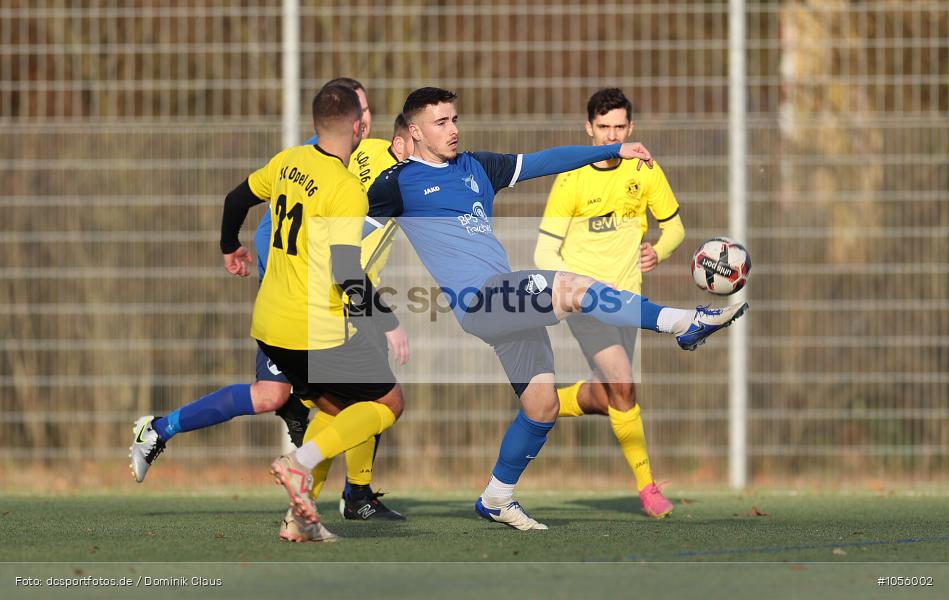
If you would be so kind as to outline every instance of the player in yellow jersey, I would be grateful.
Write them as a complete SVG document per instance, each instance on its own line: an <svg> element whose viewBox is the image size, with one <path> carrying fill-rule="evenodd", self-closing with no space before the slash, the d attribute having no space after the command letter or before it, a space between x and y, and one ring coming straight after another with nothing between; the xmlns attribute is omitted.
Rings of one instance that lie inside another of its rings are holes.
<svg viewBox="0 0 949 600"><path fill-rule="evenodd" d="M380 436L376 436L346 452L347 475L345 487L340 502L340 514L348 520L363 520L376 519L403 520L403 515L385 505L378 498L384 494L371 490L373 464ZM349 168L367 188L379 174L410 155L414 146L404 117L400 114L396 119L391 143L375 139L364 139L351 157ZM361 262L374 286L378 287L382 270L387 262L398 227L394 220L384 227L375 229L363 240ZM311 401L301 401L308 408L316 407L320 410L313 418L304 441L332 423L340 409L326 397ZM395 359L403 364L408 360L409 352L407 338L401 328L397 328L395 334L372 331L375 343L381 348L390 348ZM333 461L328 458L312 470L313 482L311 498L317 501ZM286 519L280 536L291 539L297 535L292 521ZM295 395L287 403L301 402Z"/></svg>
<svg viewBox="0 0 949 600"><path fill-rule="evenodd" d="M306 407L291 391L291 386L284 374L258 349L256 380L253 384L237 384L226 386L175 409L165 416L142 416L135 423L130 454L132 472L137 482L142 482L154 461L164 450L168 442L177 434L209 427L238 417L275 411L286 420L293 445L300 446L307 428L310 409L315 403L307 400ZM340 503L340 512L348 519L404 519L401 515L378 500L381 495L370 488L373 465L378 441L370 439L346 452L347 475L346 484ZM413 146L405 121L400 115L396 120L391 141L367 138L362 140L351 156L348 168L366 188L382 172L410 154ZM395 222L362 239L361 264L377 286L396 232ZM271 219L268 211L254 235L259 275L263 280L271 243ZM375 337L377 344L391 347L393 358L404 364L409 356L407 337L401 327ZM371 118L364 90L357 81L347 78L340 78L327 83L340 82L357 92L363 108L363 135L370 134ZM325 405L316 418L321 425L331 421L339 409L331 405ZM284 520L283 536L292 535L286 527L294 528L290 517ZM321 478L313 491L314 501L323 485ZM316 136L306 143L316 143Z"/></svg>
<svg viewBox="0 0 949 600"><path fill-rule="evenodd" d="M652 169L637 169L636 161L618 159L594 164L558 175L547 201L535 251L535 262L539 268L576 272L608 283L617 288L641 292L642 274L650 271L671 255L684 239L684 229L678 214L678 203L658 162ZM636 399L631 366L638 330L612 327L584 315L575 315L565 319L594 373L589 382L580 381L558 391L560 406L559 416L608 415L616 437L634 475L644 511L652 517L663 518L672 512L673 506L663 495L652 479L640 409ZM618 88L599 90L589 98L586 130L595 146L624 142L633 131L632 104ZM647 210L658 222L662 232L655 246L644 240L648 225Z"/></svg>
<svg viewBox="0 0 949 600"><path fill-rule="evenodd" d="M342 408L334 420L295 451L274 460L270 469L289 495L292 514L300 531L321 530L315 536L305 533L305 539L327 539L310 495L312 484L311 470L322 462L361 443L391 426L404 408L401 392L383 351L351 322L361 315L370 316L383 331L393 331L399 323L378 295L370 291L360 260L363 222L369 208L366 193L358 178L347 170L348 160L362 138L362 112L357 94L344 86L328 85L319 91L313 101L313 120L319 143L285 149L226 196L222 224L221 247L227 272L241 276L249 275L250 252L240 245L237 235L250 207L267 200L274 225L268 268L255 301L251 332L263 352L274 362L302 398L329 397Z"/></svg>

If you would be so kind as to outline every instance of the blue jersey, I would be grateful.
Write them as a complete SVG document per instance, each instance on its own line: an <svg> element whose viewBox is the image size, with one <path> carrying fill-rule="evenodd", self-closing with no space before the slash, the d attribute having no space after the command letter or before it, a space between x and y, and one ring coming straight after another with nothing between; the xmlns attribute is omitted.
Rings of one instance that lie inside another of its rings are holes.
<svg viewBox="0 0 949 600"><path fill-rule="evenodd" d="M513 187L518 181L571 170L590 163L619 157L620 144L608 146L572 147L554 148L531 154L523 155L464 152L446 163L436 164L412 158L397 165L378 177L369 190L369 218L378 226L388 218L396 218L419 257L447 297L456 317L461 321L466 312L466 304L477 301L477 293L489 277L511 271L508 255L492 230L493 206L496 193L507 187Z"/></svg>
<svg viewBox="0 0 949 600"><path fill-rule="evenodd" d="M511 270L507 253L492 231L493 204L496 192L517 182L522 156L464 152L449 162L436 165L413 158L398 164L378 178L369 190L371 218L399 217L398 222L423 263L450 301L457 317L461 320L466 308L464 301L474 301L474 295L489 276Z"/></svg>
<svg viewBox="0 0 949 600"><path fill-rule="evenodd" d="M269 209L264 214L253 236L253 243L257 252L257 262L259 278L263 279L269 255L269 251L272 228L272 223Z"/></svg>

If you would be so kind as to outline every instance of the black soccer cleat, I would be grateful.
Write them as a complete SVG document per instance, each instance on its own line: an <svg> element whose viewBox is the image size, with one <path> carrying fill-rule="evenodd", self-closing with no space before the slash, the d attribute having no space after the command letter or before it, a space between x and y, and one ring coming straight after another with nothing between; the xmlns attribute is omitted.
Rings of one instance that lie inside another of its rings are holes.
<svg viewBox="0 0 949 600"><path fill-rule="evenodd" d="M275 411L276 415L283 419L287 426L288 430L288 434L293 445L298 448L302 446L305 433L309 423L309 415L310 409L305 406L297 395L291 394L282 407Z"/></svg>
<svg viewBox="0 0 949 600"><path fill-rule="evenodd" d="M344 493L340 501L341 515L348 520L368 520L372 519L391 520L406 520L405 516L385 506L379 499L385 493L372 491L369 485L356 485L350 484L350 492L348 496Z"/></svg>

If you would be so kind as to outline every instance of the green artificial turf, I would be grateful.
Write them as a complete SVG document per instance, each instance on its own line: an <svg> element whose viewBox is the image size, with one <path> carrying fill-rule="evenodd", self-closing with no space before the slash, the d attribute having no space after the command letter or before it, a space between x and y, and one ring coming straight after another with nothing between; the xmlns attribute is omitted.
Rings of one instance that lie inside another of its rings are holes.
<svg viewBox="0 0 949 600"><path fill-rule="evenodd" d="M604 592L644 591L645 579L665 586L689 584L691 590L709 588L702 598L738 586L728 597L755 597L758 583L790 578L798 583L846 580L862 594L879 594L875 576L938 576L935 586L910 590L918 596L947 589L948 566L921 564L949 562L949 502L945 496L897 496L826 494L807 495L695 493L670 497L677 506L671 518L659 522L641 515L634 497L612 494L521 494L522 504L551 528L547 531L519 532L476 518L472 508L474 494L387 495L385 501L410 517L407 522L350 522L339 517L334 500L319 503L325 525L343 538L336 544L287 544L276 537L286 504L281 494L174 496L148 492L131 496L8 496L0 500L0 561L19 564L2 565L3 587L11 591L9 578L29 568L52 574L91 574L105 571L136 577L146 573L187 576L225 572L231 590L204 588L205 595L220 592L225 598L263 586L262 569L269 586L281 586L302 574L319 579L325 590L367 585L377 577L393 596L411 597L424 586L448 580L454 597L476 597L487 589L531 582L544 598L573 597L571 590L589 578ZM33 562L57 562L65 565L24 565ZM888 597L907 592L891 588ZM294 567L294 561L316 563ZM248 581L234 588L242 576Z"/></svg>

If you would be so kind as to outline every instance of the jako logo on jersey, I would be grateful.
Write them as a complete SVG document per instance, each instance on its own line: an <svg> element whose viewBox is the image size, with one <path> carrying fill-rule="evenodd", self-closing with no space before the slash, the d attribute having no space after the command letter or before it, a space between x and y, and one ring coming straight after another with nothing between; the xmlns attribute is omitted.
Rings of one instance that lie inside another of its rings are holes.
<svg viewBox="0 0 949 600"><path fill-rule="evenodd" d="M463 184L471 190L476 194L480 193L480 188L478 184L475 180L473 175L469 175L463 179Z"/></svg>
<svg viewBox="0 0 949 600"><path fill-rule="evenodd" d="M267 363L267 367L270 372L274 375L281 375L281 370L271 361L273 360L268 359Z"/></svg>
<svg viewBox="0 0 949 600"><path fill-rule="evenodd" d="M548 283L545 277L541 274L531 274L528 278L525 290L528 294L538 294L547 289Z"/></svg>
<svg viewBox="0 0 949 600"><path fill-rule="evenodd" d="M424 195L426 196L432 193L434 193L440 191L440 187L436 185L437 186L430 187L425 189L424 191Z"/></svg>
<svg viewBox="0 0 949 600"><path fill-rule="evenodd" d="M472 211L457 217L459 221L465 228L469 235L475 235L481 233L488 233L492 231L489 219L481 202L475 202L472 206Z"/></svg>

